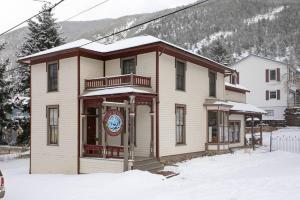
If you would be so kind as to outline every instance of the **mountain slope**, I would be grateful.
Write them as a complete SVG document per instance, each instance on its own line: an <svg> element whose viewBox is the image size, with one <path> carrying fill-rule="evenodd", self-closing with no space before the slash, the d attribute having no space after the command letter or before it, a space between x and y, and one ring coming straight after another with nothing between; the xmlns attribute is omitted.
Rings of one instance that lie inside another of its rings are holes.
<svg viewBox="0 0 300 200"><path fill-rule="evenodd" d="M298 47L296 38L300 35L300 1L296 0L213 0L203 5L192 8L174 15L126 32L104 42L110 42L124 38L144 34L149 34L171 42L198 53L203 48L209 47L215 40L219 39L224 41L229 52L238 58L248 53L253 53L281 60L288 60L291 62L296 59L295 51ZM71 41L81 38L94 39L105 35L139 23L151 18L171 11L171 9L158 12L127 16L116 19L106 19L82 22L67 22L61 23L62 31L67 38L67 41ZM14 55L18 46L20 46L26 33L26 28L21 28L6 35L3 39L8 42L7 47L2 56L9 56L13 62L15 59Z"/></svg>

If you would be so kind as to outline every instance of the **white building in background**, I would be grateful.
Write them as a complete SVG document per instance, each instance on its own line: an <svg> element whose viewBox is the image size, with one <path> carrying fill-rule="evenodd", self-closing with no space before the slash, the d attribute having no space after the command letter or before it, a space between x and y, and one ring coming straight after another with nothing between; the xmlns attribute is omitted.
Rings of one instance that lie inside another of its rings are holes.
<svg viewBox="0 0 300 200"><path fill-rule="evenodd" d="M247 102L256 106L266 111L268 113L263 116L263 120L268 121L278 120L280 121L284 120L284 112L287 107L291 107L295 106L296 92L296 83L295 81L296 69L290 65L286 63L277 61L267 58L251 54L232 65L232 68L236 69L239 73L238 81L240 79L240 84L248 88L251 92L247 94Z"/></svg>

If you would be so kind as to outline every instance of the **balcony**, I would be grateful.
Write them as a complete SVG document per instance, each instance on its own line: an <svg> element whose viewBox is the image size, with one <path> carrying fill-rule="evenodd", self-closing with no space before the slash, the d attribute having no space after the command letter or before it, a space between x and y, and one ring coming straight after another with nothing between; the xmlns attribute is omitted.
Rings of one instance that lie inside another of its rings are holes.
<svg viewBox="0 0 300 200"><path fill-rule="evenodd" d="M126 86L135 86L146 87L151 88L151 79L150 77L146 77L133 74L129 74L125 75L113 76L108 77L104 77L93 79L86 79L85 82L85 89L105 88L107 87Z"/></svg>

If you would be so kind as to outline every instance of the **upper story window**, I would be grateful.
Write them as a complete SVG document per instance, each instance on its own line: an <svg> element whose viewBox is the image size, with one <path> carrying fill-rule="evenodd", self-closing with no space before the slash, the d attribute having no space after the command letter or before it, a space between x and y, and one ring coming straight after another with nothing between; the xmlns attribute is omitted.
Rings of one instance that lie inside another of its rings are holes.
<svg viewBox="0 0 300 200"><path fill-rule="evenodd" d="M178 90L185 91L185 78L186 64L185 62L178 60L176 60L176 89Z"/></svg>
<svg viewBox="0 0 300 200"><path fill-rule="evenodd" d="M273 81L280 81L280 68L275 68L277 69L266 69L266 75L265 73L266 77L266 82Z"/></svg>
<svg viewBox="0 0 300 200"><path fill-rule="evenodd" d="M136 74L136 59L135 57L131 57L129 58L125 58L121 59L121 68L122 74Z"/></svg>
<svg viewBox="0 0 300 200"><path fill-rule="evenodd" d="M59 111L59 107L58 105L55 105L51 106L47 106L47 123L48 141L48 145L58 145L58 138L59 130L58 125Z"/></svg>
<svg viewBox="0 0 300 200"><path fill-rule="evenodd" d="M209 96L212 97L216 97L216 84L217 74L215 72L209 71Z"/></svg>
<svg viewBox="0 0 300 200"><path fill-rule="evenodd" d="M270 70L270 80L274 80L275 82L276 78L276 70Z"/></svg>
<svg viewBox="0 0 300 200"><path fill-rule="evenodd" d="M48 82L47 80L48 84L48 92L58 91L58 62L50 62L52 63L47 63L47 76Z"/></svg>

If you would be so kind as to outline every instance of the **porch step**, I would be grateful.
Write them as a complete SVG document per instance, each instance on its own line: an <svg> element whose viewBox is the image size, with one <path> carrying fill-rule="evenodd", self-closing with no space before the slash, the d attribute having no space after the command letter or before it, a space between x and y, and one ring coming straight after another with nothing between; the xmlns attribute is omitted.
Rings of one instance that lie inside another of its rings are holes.
<svg viewBox="0 0 300 200"><path fill-rule="evenodd" d="M152 173L155 173L161 170L163 170L164 166L163 164L159 162L156 158L138 158L134 161L133 168L134 169L145 171L148 171Z"/></svg>

